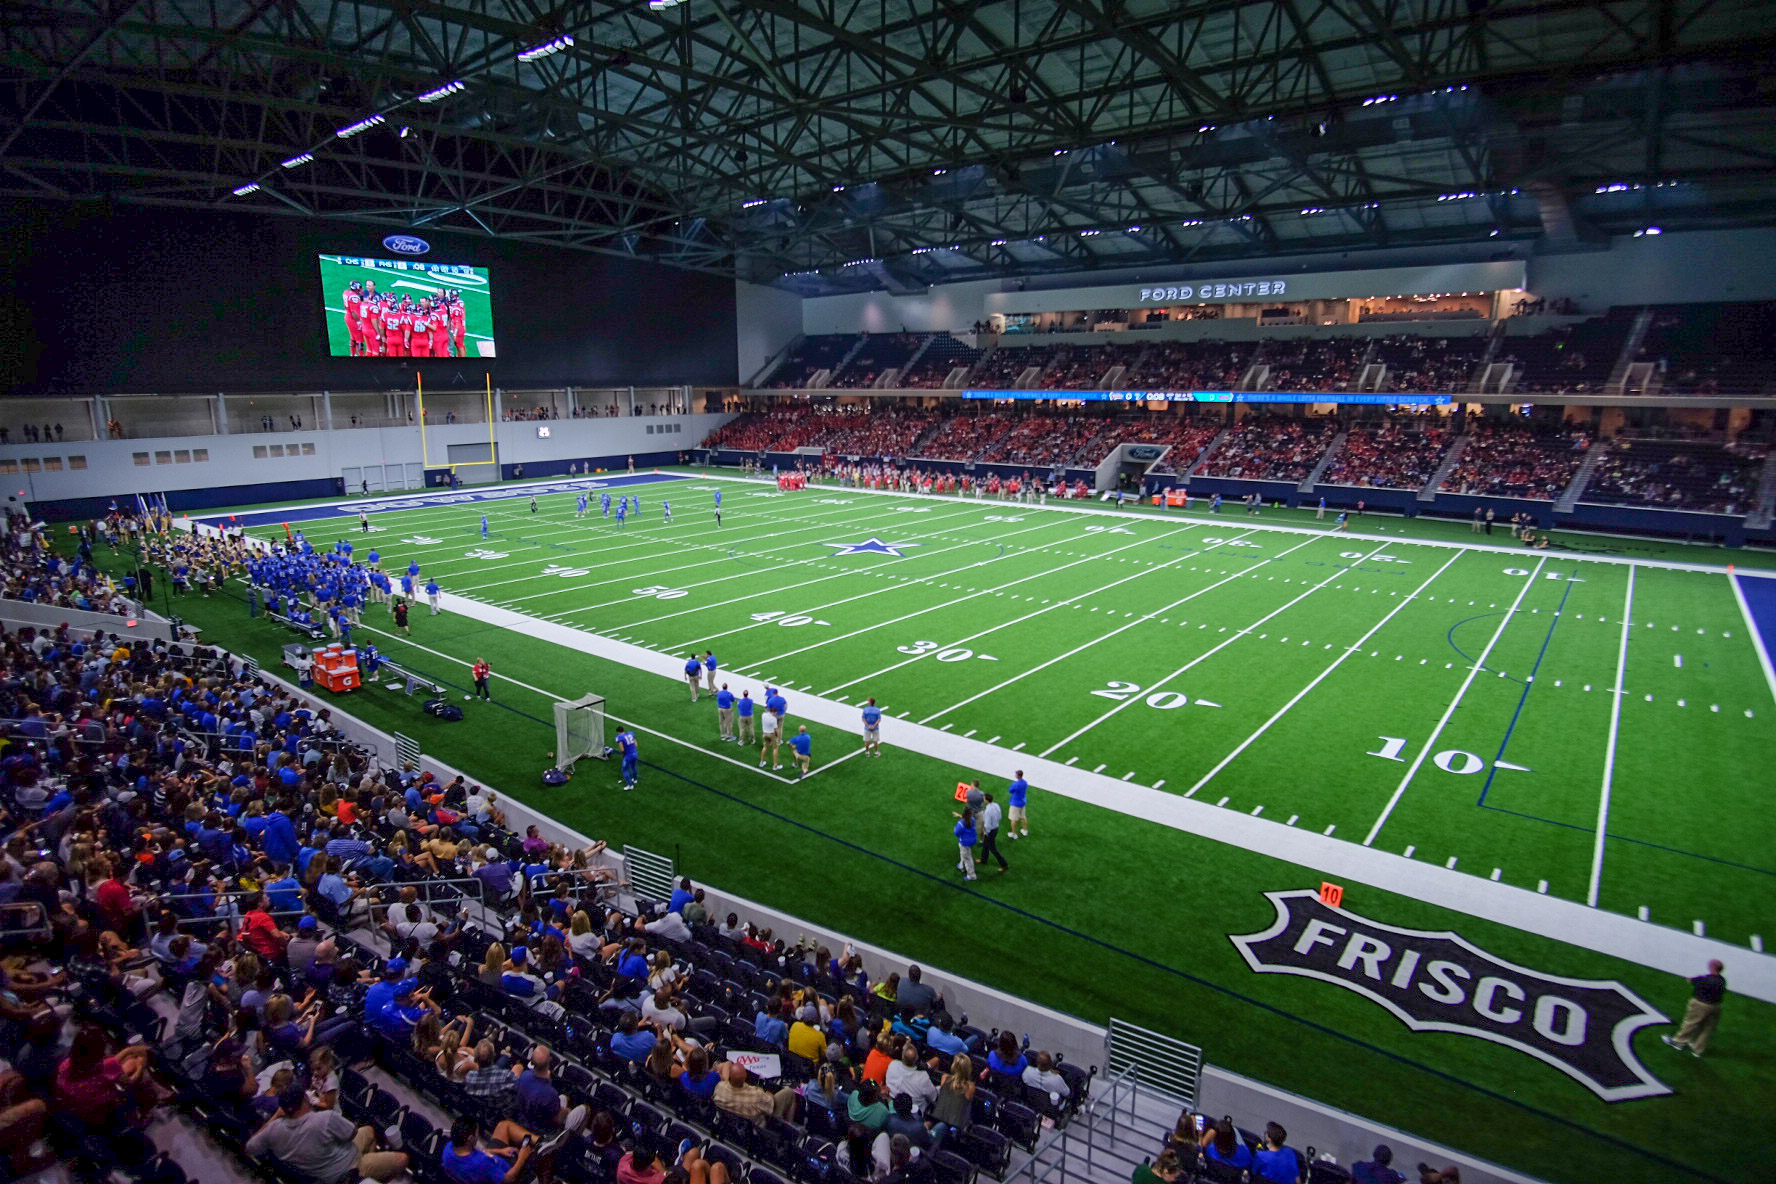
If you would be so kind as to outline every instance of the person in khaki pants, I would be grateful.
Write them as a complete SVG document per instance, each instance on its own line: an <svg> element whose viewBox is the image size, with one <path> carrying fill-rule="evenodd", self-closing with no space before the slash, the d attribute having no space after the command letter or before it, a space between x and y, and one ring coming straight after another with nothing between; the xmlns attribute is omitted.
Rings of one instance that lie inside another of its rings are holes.
<svg viewBox="0 0 1776 1184"><path fill-rule="evenodd" d="M1692 996L1687 1004L1683 1020L1676 1034L1663 1036L1662 1040L1671 1047L1690 1051L1693 1056L1699 1057L1703 1055L1718 1024L1725 993L1724 964L1716 959L1708 963L1708 974L1691 978Z"/></svg>
<svg viewBox="0 0 1776 1184"><path fill-rule="evenodd" d="M755 701L751 699L749 689L743 689L741 697L736 706L738 726L738 744L750 746L754 737L754 719L757 708Z"/></svg>
<svg viewBox="0 0 1776 1184"><path fill-rule="evenodd" d="M716 696L720 739L725 742L731 742L734 738L735 710L735 697L724 682Z"/></svg>

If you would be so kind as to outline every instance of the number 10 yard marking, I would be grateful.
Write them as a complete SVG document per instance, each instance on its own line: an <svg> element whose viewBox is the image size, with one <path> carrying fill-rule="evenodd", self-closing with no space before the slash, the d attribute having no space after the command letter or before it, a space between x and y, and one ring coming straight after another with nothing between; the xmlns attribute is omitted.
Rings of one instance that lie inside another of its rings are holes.
<svg viewBox="0 0 1776 1184"><path fill-rule="evenodd" d="M1486 762L1476 754L1464 750L1451 749L1438 752L1432 758L1433 763L1445 772L1461 775L1477 773L1486 767ZM1405 738L1380 736L1384 746L1379 750L1365 754L1404 763L1404 758L1400 755L1409 741ZM1533 771L1526 767L1502 761L1494 761L1493 766L1500 769L1515 771Z"/></svg>

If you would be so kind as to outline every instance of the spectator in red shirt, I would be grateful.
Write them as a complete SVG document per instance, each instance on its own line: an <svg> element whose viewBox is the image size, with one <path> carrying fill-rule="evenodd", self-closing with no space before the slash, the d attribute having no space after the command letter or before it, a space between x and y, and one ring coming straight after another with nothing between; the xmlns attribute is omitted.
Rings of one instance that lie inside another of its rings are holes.
<svg viewBox="0 0 1776 1184"><path fill-rule="evenodd" d="M108 876L99 886L96 893L96 903L104 927L117 933L127 940L134 939L140 920L140 905L134 898L125 880L125 865L123 860L114 857L110 862Z"/></svg>
<svg viewBox="0 0 1776 1184"><path fill-rule="evenodd" d="M131 1095L148 1086L149 1048L145 1045L128 1046L115 1055L107 1055L106 1033L99 1026L87 1023L76 1032L68 1057L57 1066L52 1098L56 1112L80 1122L89 1132L97 1134L115 1130L131 1115L132 1103Z"/></svg>
<svg viewBox="0 0 1776 1184"><path fill-rule="evenodd" d="M269 900L262 892L253 902L251 908L244 916L238 937L241 943L257 953L269 963L279 963L283 961L284 951L291 935L281 929L269 913Z"/></svg>

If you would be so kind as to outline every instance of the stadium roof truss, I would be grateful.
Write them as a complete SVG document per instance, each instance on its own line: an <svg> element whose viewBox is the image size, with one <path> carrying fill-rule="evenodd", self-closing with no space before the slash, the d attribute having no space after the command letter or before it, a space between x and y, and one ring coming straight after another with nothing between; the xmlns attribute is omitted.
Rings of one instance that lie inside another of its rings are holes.
<svg viewBox="0 0 1776 1184"><path fill-rule="evenodd" d="M438 227L631 256L813 292L917 288L945 280L1506 238L1584 239L1634 230L1759 224L1776 218L1776 6L1756 0L632 0L619 4L482 0L6 0L0 80L0 194L261 210L402 228Z"/></svg>

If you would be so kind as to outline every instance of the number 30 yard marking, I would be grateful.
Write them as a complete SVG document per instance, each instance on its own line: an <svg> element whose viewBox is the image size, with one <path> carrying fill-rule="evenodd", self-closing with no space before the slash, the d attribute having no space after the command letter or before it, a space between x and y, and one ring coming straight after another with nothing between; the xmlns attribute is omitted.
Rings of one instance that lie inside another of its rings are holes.
<svg viewBox="0 0 1776 1184"><path fill-rule="evenodd" d="M995 657L984 654L977 654L970 649L959 647L943 648L942 643L926 640L918 640L910 646L904 645L897 647L899 652L919 656L929 655L941 662L959 662L974 658L990 661L998 661Z"/></svg>
<svg viewBox="0 0 1776 1184"><path fill-rule="evenodd" d="M1487 762L1476 754L1462 750L1450 749L1436 753L1432 758L1434 764L1443 771L1458 775L1469 775L1480 772L1487 767ZM1404 759L1401 755L1408 742L1405 738L1380 736L1383 744L1380 750L1365 754L1403 763ZM1493 766L1500 769L1515 771L1532 771L1526 767L1502 761L1494 761Z"/></svg>

